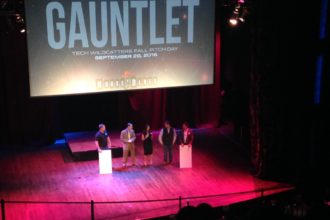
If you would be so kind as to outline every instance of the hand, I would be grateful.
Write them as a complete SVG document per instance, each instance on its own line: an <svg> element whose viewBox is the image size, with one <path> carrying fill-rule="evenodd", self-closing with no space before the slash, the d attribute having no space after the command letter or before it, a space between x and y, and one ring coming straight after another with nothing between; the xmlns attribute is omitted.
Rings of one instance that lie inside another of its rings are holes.
<svg viewBox="0 0 330 220"><path fill-rule="evenodd" d="M97 150L99 151L97 152L102 153L102 150L100 149Z"/></svg>

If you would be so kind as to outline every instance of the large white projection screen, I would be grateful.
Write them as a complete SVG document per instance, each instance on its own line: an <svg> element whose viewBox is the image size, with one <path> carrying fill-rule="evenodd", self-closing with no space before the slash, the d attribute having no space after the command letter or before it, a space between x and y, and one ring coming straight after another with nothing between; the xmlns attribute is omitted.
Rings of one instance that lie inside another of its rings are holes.
<svg viewBox="0 0 330 220"><path fill-rule="evenodd" d="M97 0L93 1L81 0L25 0L30 84L30 93L31 97L73 94L92 93L111 91L202 85L212 84L214 79L214 26L215 0Z"/></svg>

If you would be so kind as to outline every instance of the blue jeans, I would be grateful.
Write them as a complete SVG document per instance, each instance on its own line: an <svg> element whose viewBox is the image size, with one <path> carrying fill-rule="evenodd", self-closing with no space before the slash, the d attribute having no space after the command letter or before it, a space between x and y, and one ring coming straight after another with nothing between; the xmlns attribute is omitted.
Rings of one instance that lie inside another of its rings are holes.
<svg viewBox="0 0 330 220"><path fill-rule="evenodd" d="M163 145L164 153L164 162L168 162L171 163L172 161L172 151L173 145Z"/></svg>

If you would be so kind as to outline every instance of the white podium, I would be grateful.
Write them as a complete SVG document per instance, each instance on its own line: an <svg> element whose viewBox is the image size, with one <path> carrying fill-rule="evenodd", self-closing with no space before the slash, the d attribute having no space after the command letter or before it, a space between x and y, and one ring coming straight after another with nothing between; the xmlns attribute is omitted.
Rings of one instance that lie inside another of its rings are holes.
<svg viewBox="0 0 330 220"><path fill-rule="evenodd" d="M191 168L192 166L192 147L190 147L187 145L181 145L179 146L180 162L180 168Z"/></svg>
<svg viewBox="0 0 330 220"><path fill-rule="evenodd" d="M108 150L101 150L103 151L98 153L99 159L99 173L102 174L107 174L112 173L112 153L110 149Z"/></svg>

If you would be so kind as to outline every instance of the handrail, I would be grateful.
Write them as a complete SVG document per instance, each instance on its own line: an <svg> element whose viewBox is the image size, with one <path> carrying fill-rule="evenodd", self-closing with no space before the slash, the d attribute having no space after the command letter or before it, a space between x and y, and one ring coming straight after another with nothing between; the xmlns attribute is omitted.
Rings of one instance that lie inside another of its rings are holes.
<svg viewBox="0 0 330 220"><path fill-rule="evenodd" d="M94 208L96 204L113 204L136 203L143 203L158 202L175 201L179 201L179 209L181 208L182 200L183 199L187 200L194 199L210 198L217 197L236 195L247 194L252 193L256 193L260 192L260 197L264 197L264 192L273 190L288 189L294 189L295 187L291 185L287 185L283 186L280 186L265 188L254 190L238 192L209 195L197 196L192 196L184 197L180 196L175 198L157 199L141 200L137 200L115 201L99 201L99 202L92 200L87 202L81 201L24 201L20 201L10 200L6 201L3 199L1 199L1 206L2 220L5 220L5 204L87 204L91 206L91 219L94 220Z"/></svg>
<svg viewBox="0 0 330 220"><path fill-rule="evenodd" d="M279 189L289 189L294 188L294 186L288 185L286 186L272 187L259 189L255 190L246 191L229 193L215 194L211 195L195 196L181 197L181 199L193 199L208 198L225 196L236 195L246 194L253 193L269 191ZM26 200L26 201L22 200L20 201L10 200L6 200L5 203L30 204L90 204L90 201L85 201L87 202L81 201L30 201ZM179 196L174 198L157 199L141 200L137 200L115 201L95 201L94 199L94 204L112 204L133 203L139 203L158 202L162 202L179 200Z"/></svg>

